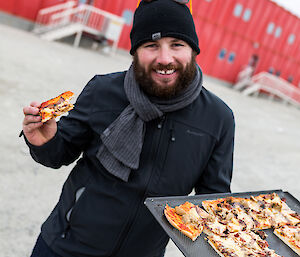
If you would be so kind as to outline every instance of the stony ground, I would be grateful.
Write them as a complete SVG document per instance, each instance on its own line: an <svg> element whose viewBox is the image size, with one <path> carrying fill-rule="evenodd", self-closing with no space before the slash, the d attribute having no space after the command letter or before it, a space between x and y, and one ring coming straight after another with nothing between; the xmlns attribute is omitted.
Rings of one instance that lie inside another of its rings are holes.
<svg viewBox="0 0 300 257"><path fill-rule="evenodd" d="M70 171L70 167L65 167L58 170L54 170L43 167L32 161L22 138L18 137L23 117L22 107L34 100L42 101L55 96L65 90L72 90L78 95L82 88L94 74L100 74L127 69L131 62L130 55L119 53L113 57L98 52L83 48L77 49L69 45L55 42L45 42L30 33L0 25L0 115L1 119L0 134L0 245L1 257L25 257L29 255L39 232L41 224L49 214L58 199L63 182ZM290 106L260 98L245 97L216 80L209 78L205 78L205 86L223 99L233 109L236 119L236 136L233 180L232 185L232 192L280 189L288 191L300 200L300 110ZM167 249L166 257L176 257L183 256L171 242Z"/></svg>

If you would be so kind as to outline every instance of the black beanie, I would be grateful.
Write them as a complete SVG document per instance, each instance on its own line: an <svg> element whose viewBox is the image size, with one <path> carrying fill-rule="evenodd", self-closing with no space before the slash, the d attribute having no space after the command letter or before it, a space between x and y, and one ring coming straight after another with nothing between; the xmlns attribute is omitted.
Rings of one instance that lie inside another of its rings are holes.
<svg viewBox="0 0 300 257"><path fill-rule="evenodd" d="M157 40L163 37L172 37L183 40L189 44L193 50L199 54L200 50L198 44L198 40L193 19L189 9L185 4L181 4L173 0L154 0L150 1L142 0L139 6L136 10L134 16L132 29L130 34L131 46L130 54L133 55L137 48L144 43L150 41Z"/></svg>

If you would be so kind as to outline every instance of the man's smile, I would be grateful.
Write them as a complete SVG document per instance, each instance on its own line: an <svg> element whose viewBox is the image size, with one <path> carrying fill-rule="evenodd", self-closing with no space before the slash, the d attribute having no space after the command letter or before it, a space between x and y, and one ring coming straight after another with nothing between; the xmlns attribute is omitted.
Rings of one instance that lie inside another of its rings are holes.
<svg viewBox="0 0 300 257"><path fill-rule="evenodd" d="M172 68L174 69L153 69L152 72L152 78L157 84L162 86L165 85L171 86L171 85L175 84L178 77L178 73L176 69Z"/></svg>
<svg viewBox="0 0 300 257"><path fill-rule="evenodd" d="M164 75L169 75L174 73L175 71L175 69L170 69L172 70L156 70L155 69L156 73Z"/></svg>

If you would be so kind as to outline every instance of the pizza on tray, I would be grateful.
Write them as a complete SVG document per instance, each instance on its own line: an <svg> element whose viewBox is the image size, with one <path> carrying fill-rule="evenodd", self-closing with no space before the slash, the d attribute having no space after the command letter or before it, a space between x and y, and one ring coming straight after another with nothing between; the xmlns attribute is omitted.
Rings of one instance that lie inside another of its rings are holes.
<svg viewBox="0 0 300 257"><path fill-rule="evenodd" d="M207 235L206 240L221 257L229 257L260 256L279 257L274 250L270 249L263 229L275 228L274 233L277 236L300 256L300 215L294 211L286 204L285 200L280 198L275 192L271 194L263 194L256 196L251 196L246 198L238 197L229 197L203 201L202 208L197 205L187 202L173 208L166 204L164 212L167 219L171 225L190 238L195 241L202 231Z"/></svg>

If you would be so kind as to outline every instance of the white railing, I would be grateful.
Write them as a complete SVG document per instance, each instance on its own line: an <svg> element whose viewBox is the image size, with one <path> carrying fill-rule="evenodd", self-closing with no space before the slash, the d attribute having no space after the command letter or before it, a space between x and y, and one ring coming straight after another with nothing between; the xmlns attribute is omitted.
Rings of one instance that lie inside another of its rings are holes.
<svg viewBox="0 0 300 257"><path fill-rule="evenodd" d="M113 41L112 47L114 51L115 51L125 22L123 18L90 5L81 4L81 5L75 7L75 2L71 1L70 2L56 6L40 10L34 32L39 33L45 33L71 25L76 24L80 24L81 31L77 31L77 36L73 44L78 47L82 32L87 32L96 36L100 36L108 40Z"/></svg>
<svg viewBox="0 0 300 257"><path fill-rule="evenodd" d="M123 18L105 11L99 9L89 5L80 5L80 6L57 13L53 14L50 19L48 25L49 27L53 28L72 23L78 23L85 26L93 29L99 31L99 33L106 37L107 39L115 41L119 36L123 26L124 22ZM113 34L111 30L112 28L112 24L116 26Z"/></svg>
<svg viewBox="0 0 300 257"><path fill-rule="evenodd" d="M56 5L39 10L36 20L34 30L34 32L38 33L44 27L48 25L52 16L63 11L73 8L75 5L76 7L76 2L74 1L68 1L68 2L61 4Z"/></svg>
<svg viewBox="0 0 300 257"><path fill-rule="evenodd" d="M264 91L268 93L271 96L275 96L280 98L287 102L300 106L300 89L293 85L287 81L277 76L271 74L267 72L262 72L255 75L251 78L251 85L246 88L243 92L244 95L256 94L260 92L260 91Z"/></svg>

